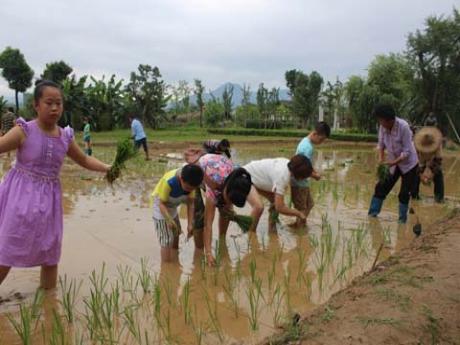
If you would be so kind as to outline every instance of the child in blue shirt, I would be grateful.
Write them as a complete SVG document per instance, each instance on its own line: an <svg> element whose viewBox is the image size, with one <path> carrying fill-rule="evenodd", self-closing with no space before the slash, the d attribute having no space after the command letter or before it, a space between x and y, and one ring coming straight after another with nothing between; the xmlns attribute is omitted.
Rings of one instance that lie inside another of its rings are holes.
<svg viewBox="0 0 460 345"><path fill-rule="evenodd" d="M309 178L300 180L291 179L291 198L294 205L295 209L304 213L306 219L297 218L296 222L290 225L293 227L298 227L306 225L307 218L314 205L313 199L311 195L310 189ZM315 130L313 131L306 137L301 140L297 147L296 154L300 154L305 156L311 161L313 161L314 145L321 145L330 135L331 130L328 124L324 122L320 122L315 126ZM320 174L314 169L311 177L318 181L321 177Z"/></svg>

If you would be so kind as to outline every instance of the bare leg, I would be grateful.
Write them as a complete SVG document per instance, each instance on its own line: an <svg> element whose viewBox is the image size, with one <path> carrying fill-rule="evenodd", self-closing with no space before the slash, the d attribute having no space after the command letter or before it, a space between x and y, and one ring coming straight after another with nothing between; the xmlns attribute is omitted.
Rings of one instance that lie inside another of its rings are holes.
<svg viewBox="0 0 460 345"><path fill-rule="evenodd" d="M162 262L173 262L177 256L177 249L173 247L161 247L161 258Z"/></svg>
<svg viewBox="0 0 460 345"><path fill-rule="evenodd" d="M4 266L0 266L0 284L2 283L8 274L11 268L12 267Z"/></svg>
<svg viewBox="0 0 460 345"><path fill-rule="evenodd" d="M195 229L193 232L194 241L195 243L195 247L198 249L203 249L204 245L203 238L203 229Z"/></svg>
<svg viewBox="0 0 460 345"><path fill-rule="evenodd" d="M228 219L224 217L219 213L219 234L220 238L222 236L226 237L225 236L228 229L229 224L229 220Z"/></svg>
<svg viewBox="0 0 460 345"><path fill-rule="evenodd" d="M48 289L52 289L56 288L57 282L58 269L58 265L48 266L43 265L41 268L41 274L40 278L41 284L40 282L40 287L46 290Z"/></svg>
<svg viewBox="0 0 460 345"><path fill-rule="evenodd" d="M251 216L252 216L254 220L251 228L250 231L256 231L258 224L264 209L262 201L260 196L256 188L253 186L250 191L247 198L247 202L249 203L252 208Z"/></svg>

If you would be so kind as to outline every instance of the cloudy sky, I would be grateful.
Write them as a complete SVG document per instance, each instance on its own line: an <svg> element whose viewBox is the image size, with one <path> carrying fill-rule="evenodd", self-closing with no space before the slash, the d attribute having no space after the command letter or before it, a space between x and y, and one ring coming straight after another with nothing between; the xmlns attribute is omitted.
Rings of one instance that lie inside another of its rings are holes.
<svg viewBox="0 0 460 345"><path fill-rule="evenodd" d="M369 62L377 54L401 51L405 49L407 34L423 27L424 19L431 15L450 15L454 6L459 8L460 0L218 0L21 0L2 0L0 8L0 50L10 46L21 50L38 77L46 63L62 59L72 66L77 75L90 74L97 76L115 74L124 79L141 63L158 66L167 83L200 78L208 89L212 89L227 81L250 84L254 89L261 81L270 86L284 86L284 71L295 68L309 72L317 69L326 79L334 80L337 76L344 80L351 74L365 74ZM11 95L4 80L0 78L0 94Z"/></svg>

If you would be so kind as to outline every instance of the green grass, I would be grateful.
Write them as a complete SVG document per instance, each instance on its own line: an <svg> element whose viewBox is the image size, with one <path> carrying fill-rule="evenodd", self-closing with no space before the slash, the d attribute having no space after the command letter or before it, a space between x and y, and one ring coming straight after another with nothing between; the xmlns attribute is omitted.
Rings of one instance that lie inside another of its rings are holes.
<svg viewBox="0 0 460 345"><path fill-rule="evenodd" d="M266 136L262 137L258 135L251 135L244 133L237 134L225 133L216 133L205 128L194 127L190 128L185 127L183 128L173 128L153 130L151 129L146 129L146 133L148 142L162 142L173 143L184 142L201 143L206 139L225 137L231 141L229 142L246 141L262 141L279 140L281 136L274 134L271 136ZM118 140L130 137L131 133L129 129L117 129L117 130L101 132L92 132L91 135L93 144L97 145L101 145L115 144ZM82 132L77 132L76 137L78 142L82 142ZM292 139L292 136L287 136L287 139ZM307 134L304 130L303 137Z"/></svg>
<svg viewBox="0 0 460 345"><path fill-rule="evenodd" d="M309 131L305 129L301 130L275 130L255 129L233 128L210 128L207 132L214 134L227 136L232 135L259 136L266 137L266 136L273 137L286 137L299 138L303 137L307 135ZM377 142L377 135L373 134L355 133L333 132L329 138L333 140L348 141Z"/></svg>
<svg viewBox="0 0 460 345"><path fill-rule="evenodd" d="M189 127L178 127L174 128L158 129L156 130L146 128L146 134L149 142L193 142L200 143L209 138L218 138L225 137L231 141L265 141L287 139L301 138L307 135L309 131L305 129L299 130L273 130L255 129L233 128L211 128ZM113 131L95 132L90 133L94 144L114 144L119 140L131 136L130 129L118 129ZM376 142L377 138L375 134L347 133L338 132L332 133L330 139L344 141L349 141ZM78 141L82 142L82 132L77 132L76 136Z"/></svg>
<svg viewBox="0 0 460 345"><path fill-rule="evenodd" d="M383 288L384 287L380 287L376 289L376 291L377 295L382 299L393 304L398 306L399 307L401 311L405 312L411 307L411 303L412 303L409 296L405 295L399 293L393 289Z"/></svg>

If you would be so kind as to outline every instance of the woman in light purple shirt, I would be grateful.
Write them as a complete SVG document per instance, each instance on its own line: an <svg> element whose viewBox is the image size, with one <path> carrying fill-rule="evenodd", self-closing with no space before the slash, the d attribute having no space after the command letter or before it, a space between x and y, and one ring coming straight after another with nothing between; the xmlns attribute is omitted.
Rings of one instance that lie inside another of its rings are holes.
<svg viewBox="0 0 460 345"><path fill-rule="evenodd" d="M396 117L394 107L387 105L379 105L374 109L374 113L380 125L379 130L379 159L380 163L389 165L391 174L387 180L378 182L376 186L369 210L369 215L375 217L379 214L384 200L401 176L402 179L401 187L398 195L399 201L399 223L406 223L411 191L417 179L418 165L418 157L412 139L413 135L409 125L406 121L400 118ZM388 154L385 160L385 150Z"/></svg>

